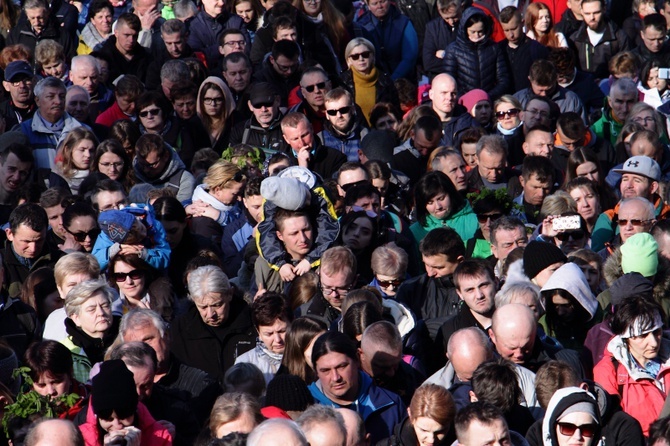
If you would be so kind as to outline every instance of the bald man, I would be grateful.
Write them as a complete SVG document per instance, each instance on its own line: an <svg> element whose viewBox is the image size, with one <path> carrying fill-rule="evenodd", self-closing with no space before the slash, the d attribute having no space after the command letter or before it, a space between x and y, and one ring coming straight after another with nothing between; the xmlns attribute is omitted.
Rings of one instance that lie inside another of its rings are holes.
<svg viewBox="0 0 670 446"><path fill-rule="evenodd" d="M402 340L396 326L386 321L378 321L367 327L362 336L359 351L359 355L362 369L373 378L376 384L399 395L408 407L415 389L423 382L424 378L418 371L402 360L403 350Z"/></svg>
<svg viewBox="0 0 670 446"><path fill-rule="evenodd" d="M79 430L71 421L58 419L44 419L33 424L28 433L25 440L24 445L29 446L84 446L84 440Z"/></svg>
<svg viewBox="0 0 670 446"><path fill-rule="evenodd" d="M432 102L432 107L442 122L444 134L442 140L441 145L454 147L455 135L460 131L470 127L480 127L480 124L468 113L464 106L457 103L458 90L456 80L449 74L443 73L438 75L433 79L429 93L429 97Z"/></svg>
<svg viewBox="0 0 670 446"><path fill-rule="evenodd" d="M309 446L309 444L299 427L295 422L285 419L276 418L266 420L256 427L250 434L247 440L247 446Z"/></svg>
<svg viewBox="0 0 670 446"><path fill-rule="evenodd" d="M537 325L534 314L528 306L521 304L508 304L496 310L492 318L492 324L489 330L489 335L499 355L535 372L546 362L552 359L561 360L569 364L582 379L586 376L576 351L562 348L557 346L543 343L537 332Z"/></svg>
<svg viewBox="0 0 670 446"><path fill-rule="evenodd" d="M314 404L306 409L297 420L297 422L304 434L310 446L346 446L347 440L347 432L343 417L335 408L326 406L319 404Z"/></svg>
<svg viewBox="0 0 670 446"><path fill-rule="evenodd" d="M358 414L358 413L350 409L342 408L336 408L335 410L342 415L347 433L346 446L369 446L369 435L366 434L365 426L362 419Z"/></svg>

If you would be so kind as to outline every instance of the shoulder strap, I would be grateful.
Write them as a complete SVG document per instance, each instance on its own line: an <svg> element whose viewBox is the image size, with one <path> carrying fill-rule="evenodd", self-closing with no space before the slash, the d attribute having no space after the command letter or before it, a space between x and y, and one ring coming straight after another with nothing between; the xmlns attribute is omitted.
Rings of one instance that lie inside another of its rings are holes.
<svg viewBox="0 0 670 446"><path fill-rule="evenodd" d="M186 169L183 169L171 176L168 181L167 186L177 188L175 189L179 190L181 181L181 179L185 170Z"/></svg>

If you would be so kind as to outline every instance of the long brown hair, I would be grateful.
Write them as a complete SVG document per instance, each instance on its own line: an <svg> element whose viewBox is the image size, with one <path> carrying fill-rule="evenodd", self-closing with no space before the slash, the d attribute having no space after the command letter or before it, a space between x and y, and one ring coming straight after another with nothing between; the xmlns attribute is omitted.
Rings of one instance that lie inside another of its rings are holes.
<svg viewBox="0 0 670 446"><path fill-rule="evenodd" d="M537 3L532 3L527 6L525 17L525 26L527 31L532 31L537 41L543 45L554 48L560 47L558 37L554 29L553 19L550 27L546 34L539 36L535 30L535 26L539 18L539 12L545 10L549 12L549 16L551 19L551 12L547 5L538 1Z"/></svg>

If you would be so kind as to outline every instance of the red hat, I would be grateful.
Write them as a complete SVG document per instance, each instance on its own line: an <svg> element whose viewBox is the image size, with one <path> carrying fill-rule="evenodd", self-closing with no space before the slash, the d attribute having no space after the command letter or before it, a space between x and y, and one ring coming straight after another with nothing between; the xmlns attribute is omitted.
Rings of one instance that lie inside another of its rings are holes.
<svg viewBox="0 0 670 446"><path fill-rule="evenodd" d="M484 90L478 89L474 89L465 94L460 98L458 102L462 105L466 107L469 114L476 104L481 101L485 100L490 102L490 98L488 94Z"/></svg>

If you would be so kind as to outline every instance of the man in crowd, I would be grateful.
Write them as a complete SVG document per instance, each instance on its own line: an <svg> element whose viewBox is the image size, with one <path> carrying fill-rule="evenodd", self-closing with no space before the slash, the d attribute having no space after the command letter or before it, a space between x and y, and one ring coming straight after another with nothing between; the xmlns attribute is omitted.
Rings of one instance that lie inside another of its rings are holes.
<svg viewBox="0 0 670 446"><path fill-rule="evenodd" d="M409 137L404 143L393 150L393 155L392 168L403 171L409 177L412 184L415 184L426 171L427 161L430 154L434 150L439 146L442 138L442 127L439 121L433 116L422 116L416 122L410 133Z"/></svg>
<svg viewBox="0 0 670 446"><path fill-rule="evenodd" d="M248 105L252 90L250 87L253 71L251 61L245 53L237 51L226 56L222 60L221 65L222 67L221 72L234 98L237 105L236 109L240 116L247 119L251 117L253 111ZM260 86L255 85L254 90Z"/></svg>
<svg viewBox="0 0 670 446"><path fill-rule="evenodd" d="M73 85L83 87L88 93L90 97L89 120L94 122L98 115L112 105L114 98L113 91L107 88L104 84L100 82L100 76L99 63L93 56L87 55L81 55L73 58L71 63L70 72L70 79Z"/></svg>
<svg viewBox="0 0 670 446"><path fill-rule="evenodd" d="M456 189L460 193L465 193L468 189L468 184L466 178L466 165L461 154L457 151L452 149L440 149L438 153L434 156L431 167L433 171L441 171L450 178Z"/></svg>
<svg viewBox="0 0 670 446"><path fill-rule="evenodd" d="M497 278L502 278L502 269L507 257L511 251L518 247L524 247L528 242L528 237L525 225L521 220L515 217L503 216L491 224L490 231L491 254L495 261L494 271Z"/></svg>
<svg viewBox="0 0 670 446"><path fill-rule="evenodd" d="M481 191L485 189L490 189L495 190L507 187L510 179L519 173L507 168L507 149L505 140L500 135L484 135L477 143L476 147L478 164L476 168L471 170L468 175L468 190L473 191Z"/></svg>
<svg viewBox="0 0 670 446"><path fill-rule="evenodd" d="M667 38L667 25L666 18L661 14L656 13L645 16L642 20L642 28L640 31L640 36L642 43L632 51L639 57L642 64L650 61L655 60L663 67L670 66L670 47L666 44Z"/></svg>
<svg viewBox="0 0 670 446"><path fill-rule="evenodd" d="M350 92L340 87L328 92L325 97L325 114L326 119L323 130L319 133L319 137L324 145L335 148L347 156L348 161L359 161L358 151L362 138L367 134L368 130L362 123L363 118L359 116L354 99Z"/></svg>
<svg viewBox="0 0 670 446"><path fill-rule="evenodd" d="M31 119L36 109L33 93L33 87L35 83L34 74L32 69L26 61L18 60L9 63L6 68L4 74L3 86L8 93L9 91L9 97L0 103L0 115L2 118L2 126L5 130L9 130L26 120Z"/></svg>
<svg viewBox="0 0 670 446"><path fill-rule="evenodd" d="M317 134L322 131L325 120L326 122L325 103L325 98L327 93L333 88L326 72L317 66L306 70L302 74L300 80L300 90L303 100L289 109L289 111L303 113L308 119Z"/></svg>
<svg viewBox="0 0 670 446"><path fill-rule="evenodd" d="M231 132L230 141L231 146L237 144L248 144L269 152L281 150L285 144L282 133L281 124L283 116L279 108L280 104L280 97L269 83L258 83L251 89L248 100L245 105L252 115L247 121L237 124ZM233 53L232 58L241 53Z"/></svg>
<svg viewBox="0 0 670 446"><path fill-rule="evenodd" d="M23 139L26 144L16 143L10 143L5 149L0 152L0 223L4 224L9 221L9 217L12 211L18 204L20 191L26 186L31 176L34 160L31 148L27 145L27 141L25 137L17 132L8 132L3 135L7 140L7 137L15 137L20 140Z"/></svg>
<svg viewBox="0 0 670 446"><path fill-rule="evenodd" d="M443 128L442 145L453 146L459 133L468 128L475 126L479 126L471 115L467 113L465 107L457 103L458 91L456 80L450 75L446 73L438 74L433 80L429 93L429 97L432 103L432 108L437 114L441 122Z"/></svg>
<svg viewBox="0 0 670 446"><path fill-rule="evenodd" d="M633 105L638 102L638 90L634 80L624 77L614 81L611 86L609 95L607 99L607 107L604 108L601 118L590 126L591 128L599 138L609 140L613 147L616 145L618 137L625 121Z"/></svg>
<svg viewBox="0 0 670 446"><path fill-rule="evenodd" d="M143 81L145 80L150 62L150 56L146 49L138 43L138 36L141 30L142 26L140 19L134 14L130 13L124 13L118 18L114 31L114 35L108 38L102 45L100 52L108 58L111 62L109 66L109 77L110 81L114 81L123 74L136 76Z"/></svg>
<svg viewBox="0 0 670 446"><path fill-rule="evenodd" d="M590 129L584 123L584 122L578 114L571 112L561 113L557 123L556 135L552 155L552 161L557 168L563 172L567 171L568 158L573 151L578 147L582 147L591 151L597 156L600 162L600 166L603 171L608 171L615 165L615 151L609 140L599 137Z"/></svg>
<svg viewBox="0 0 670 446"><path fill-rule="evenodd" d="M521 172L519 179L523 190L521 194L513 200L517 204L523 206L524 211L523 215L527 223L536 224L542 223L538 219L538 215L545 198L550 194L554 187L555 175L555 168L549 159L543 156L528 155L524 160Z"/></svg>
<svg viewBox="0 0 670 446"><path fill-rule="evenodd" d="M458 446L474 446L482 444L496 444L505 445L512 444L512 437L506 421L501 410L492 404L485 402L476 402L467 406L456 415L455 422L456 433L458 438L457 442Z"/></svg>
<svg viewBox="0 0 670 446"><path fill-rule="evenodd" d="M303 412L297 420L297 422L305 436L310 446L346 446L347 432L344 421L343 416L334 408L322 405L312 405Z"/></svg>
<svg viewBox="0 0 670 446"><path fill-rule="evenodd" d="M296 86L300 85L299 66L300 48L296 42L285 40L279 40L273 44L271 54L263 64L262 68L254 73L253 78L255 82L266 82L272 85L276 92L280 97L280 105L287 108L289 94Z"/></svg>

